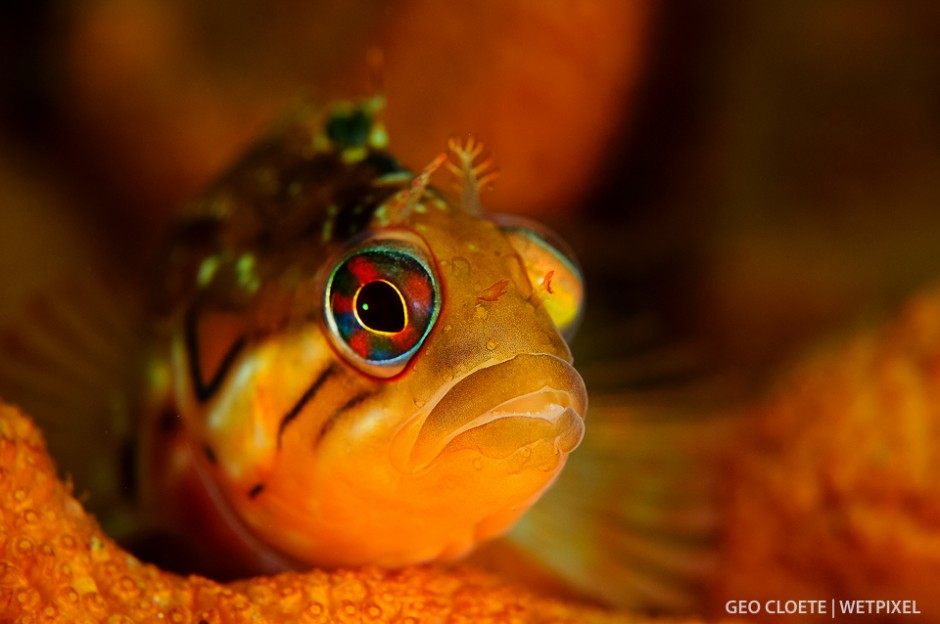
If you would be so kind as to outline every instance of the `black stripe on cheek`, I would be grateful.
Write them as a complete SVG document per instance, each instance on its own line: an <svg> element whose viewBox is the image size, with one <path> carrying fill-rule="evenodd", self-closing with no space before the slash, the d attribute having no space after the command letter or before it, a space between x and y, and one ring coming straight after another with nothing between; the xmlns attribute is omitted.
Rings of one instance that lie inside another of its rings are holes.
<svg viewBox="0 0 940 624"><path fill-rule="evenodd" d="M317 438L314 442L314 448L316 448L322 439L335 425L341 414L357 406L372 396L378 393L379 389L375 389L361 392L351 398L341 406L326 420L321 428Z"/></svg>
<svg viewBox="0 0 940 624"><path fill-rule="evenodd" d="M313 398L330 376L334 375L337 371L336 366L332 363L325 368L311 385L298 400L288 413L283 416L280 422L278 431L277 444L279 450L281 447L283 434L288 424L294 420L300 413L308 402Z"/></svg>
<svg viewBox="0 0 940 624"><path fill-rule="evenodd" d="M238 355L246 342L246 337L242 336L234 342L225 355L221 363L208 383L203 382L204 371L201 370L200 352L196 326L197 306L193 305L188 311L185 320L185 342L188 353L190 373L193 386L197 401L201 404L206 402L215 394Z"/></svg>
<svg viewBox="0 0 940 624"><path fill-rule="evenodd" d="M256 483L248 492L248 497L251 499L255 499L264 489L264 483Z"/></svg>

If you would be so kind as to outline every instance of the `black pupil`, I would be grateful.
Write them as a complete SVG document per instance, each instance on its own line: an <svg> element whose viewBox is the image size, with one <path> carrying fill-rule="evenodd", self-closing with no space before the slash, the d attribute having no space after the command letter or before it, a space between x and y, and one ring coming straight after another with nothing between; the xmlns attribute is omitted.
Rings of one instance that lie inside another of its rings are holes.
<svg viewBox="0 0 940 624"><path fill-rule="evenodd" d="M373 281L362 286L356 299L356 305L358 317L368 330L395 333L402 331L405 327L405 311L401 297L395 287L385 281Z"/></svg>

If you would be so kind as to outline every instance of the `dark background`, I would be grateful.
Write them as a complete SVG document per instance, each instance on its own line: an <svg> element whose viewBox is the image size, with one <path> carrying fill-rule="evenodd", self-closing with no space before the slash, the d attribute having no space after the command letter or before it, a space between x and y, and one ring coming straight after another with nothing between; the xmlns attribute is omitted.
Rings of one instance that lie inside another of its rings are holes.
<svg viewBox="0 0 940 624"><path fill-rule="evenodd" d="M534 41L527 22L545 29L546 17L528 4L432 9L424 2L276 3L265 9L248 2L49 1L5 3L0 16L0 185L5 264L16 274L55 274L56 259L85 244L123 264L143 264L162 224L301 90L323 97L380 87L389 93L393 148L399 136L408 162L419 168L429 152L404 121L432 117L451 134L488 129L480 120L497 117L503 129L520 127L518 136L497 129L495 156L504 171L490 206L535 215L566 231L586 265L595 316L651 307L668 322L668 334L702 337L735 366L746 371L778 361L818 335L888 306L935 276L940 266L940 10L931 2L635 2L615 11L598 2L584 20L551 15L545 42ZM518 152L537 164L551 133L558 133L557 162L571 149L571 181L509 167ZM549 101L570 100L549 111L548 126L527 130L522 122ZM490 95L531 77L534 86L513 94L512 108ZM44 277L11 286L6 301L15 300ZM590 132L581 152L567 146ZM459 71L468 73L463 82L443 82ZM508 148L499 145L504 132L513 139ZM385 57L375 70L376 49Z"/></svg>

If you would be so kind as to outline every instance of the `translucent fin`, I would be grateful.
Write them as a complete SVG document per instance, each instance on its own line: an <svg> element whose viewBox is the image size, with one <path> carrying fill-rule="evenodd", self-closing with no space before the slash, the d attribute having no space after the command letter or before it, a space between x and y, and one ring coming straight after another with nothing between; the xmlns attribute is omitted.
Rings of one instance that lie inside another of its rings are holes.
<svg viewBox="0 0 940 624"><path fill-rule="evenodd" d="M612 305L610 313L589 304L583 330L573 345L576 367L588 385L589 403L584 440L571 455L555 484L508 535L511 547L523 553L528 567L539 566L545 576L533 584L542 587L562 586L574 596L614 607L655 613L688 614L700 609L708 578L712 578L717 558L721 478L728 438L739 424L733 407L743 394L735 380L722 375L705 345L691 338L679 339L675 328L651 306Z"/></svg>
<svg viewBox="0 0 940 624"><path fill-rule="evenodd" d="M635 406L628 395L592 395L585 438L577 451L573 453L557 482L512 531L510 540L553 573L577 595L609 606L656 612L682 613L697 610L705 584L716 563L717 516L719 487L719 451L734 421L716 416L680 417L661 408Z"/></svg>
<svg viewBox="0 0 940 624"><path fill-rule="evenodd" d="M72 479L78 495L99 518L120 508L130 492L127 474L132 463L130 404L132 387L138 380L142 334L139 330L142 316L139 301L98 277L86 276L79 280L64 281L48 294L35 296L27 303L11 325L0 328L0 399L20 405L41 427L61 474Z"/></svg>
<svg viewBox="0 0 940 624"><path fill-rule="evenodd" d="M651 310L640 310L615 319L599 320L593 316L589 301L587 315L573 346L577 367L592 393L617 394L632 393L634 403L637 395L642 394L645 400L654 397L680 398L693 395L701 389L715 386L715 377L712 371L706 345L690 337L676 338L674 329L667 326L656 312Z"/></svg>

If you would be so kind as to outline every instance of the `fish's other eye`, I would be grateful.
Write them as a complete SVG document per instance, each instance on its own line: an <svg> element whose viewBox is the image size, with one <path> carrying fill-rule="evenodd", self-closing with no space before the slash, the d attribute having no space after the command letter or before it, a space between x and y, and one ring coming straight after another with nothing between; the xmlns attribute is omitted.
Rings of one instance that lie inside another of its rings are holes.
<svg viewBox="0 0 940 624"><path fill-rule="evenodd" d="M401 239L372 240L352 250L339 260L328 279L324 301L325 317L332 343L352 363L365 373L378 377L390 377L400 372L419 348L436 320L440 305L437 282L421 250Z"/></svg>
<svg viewBox="0 0 940 624"><path fill-rule="evenodd" d="M583 313L584 301L584 284L582 274L573 252L558 235L540 224L515 216L497 215L494 219L524 264L531 284L543 293L543 304L557 329L567 341L574 336Z"/></svg>

